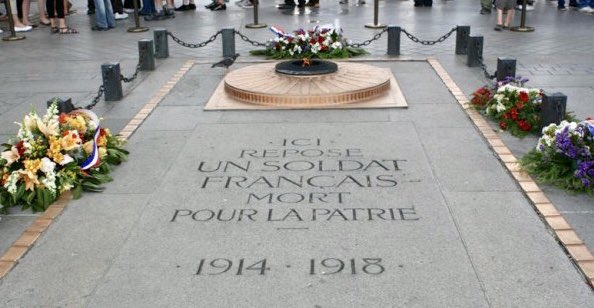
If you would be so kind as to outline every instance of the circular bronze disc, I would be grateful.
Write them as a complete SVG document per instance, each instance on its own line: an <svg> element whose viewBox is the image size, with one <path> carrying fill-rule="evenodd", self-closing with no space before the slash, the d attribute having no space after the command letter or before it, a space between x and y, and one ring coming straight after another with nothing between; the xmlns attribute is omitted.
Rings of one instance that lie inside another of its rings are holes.
<svg viewBox="0 0 594 308"><path fill-rule="evenodd" d="M294 106L298 105L311 106L323 106L359 102L372 99L385 93L390 89L390 71L373 66L358 63L338 62L338 71L335 73L316 76L293 76L275 73L275 63L258 64L231 71L225 78L225 92L234 99L243 102L255 104L275 106Z"/></svg>

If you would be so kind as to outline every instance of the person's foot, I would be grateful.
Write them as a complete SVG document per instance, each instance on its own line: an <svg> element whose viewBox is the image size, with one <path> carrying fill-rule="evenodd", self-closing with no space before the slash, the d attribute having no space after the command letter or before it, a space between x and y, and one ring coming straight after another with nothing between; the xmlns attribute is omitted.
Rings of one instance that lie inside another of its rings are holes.
<svg viewBox="0 0 594 308"><path fill-rule="evenodd" d="M283 9L293 9L295 8L295 4L281 4L277 6L277 8L282 10Z"/></svg>
<svg viewBox="0 0 594 308"><path fill-rule="evenodd" d="M77 34L78 32L77 30L72 28L66 27L63 27L59 28L59 34Z"/></svg>
<svg viewBox="0 0 594 308"><path fill-rule="evenodd" d="M491 10L485 9L483 7L480 11L480 14L483 15L487 14L491 14Z"/></svg>
<svg viewBox="0 0 594 308"><path fill-rule="evenodd" d="M87 10L87 15L94 15L95 14L95 10L89 10L91 9Z"/></svg>
<svg viewBox="0 0 594 308"><path fill-rule="evenodd" d="M139 11L138 15L139 14L141 16L151 16L153 13L145 11Z"/></svg>
<svg viewBox="0 0 594 308"><path fill-rule="evenodd" d="M182 5L174 9L176 11L186 11L190 10L189 6L184 4L185 5Z"/></svg>
<svg viewBox="0 0 594 308"><path fill-rule="evenodd" d="M340 0L339 3L340 4L348 4L348 0Z"/></svg>
<svg viewBox="0 0 594 308"><path fill-rule="evenodd" d="M4 32L2 31L4 30L0 29L0 34Z"/></svg>
<svg viewBox="0 0 594 308"><path fill-rule="evenodd" d="M124 8L123 10L125 13L132 14L134 13L134 9L132 8Z"/></svg>
<svg viewBox="0 0 594 308"><path fill-rule="evenodd" d="M32 28L33 27L24 25L22 26L15 26L14 28L16 33L17 32L27 32L32 30Z"/></svg>
<svg viewBox="0 0 594 308"><path fill-rule="evenodd" d="M226 5L224 4L219 4L215 6L212 10L213 11L219 11L226 10Z"/></svg>
<svg viewBox="0 0 594 308"><path fill-rule="evenodd" d="M365 0L359 0L358 2L357 0L357 5L361 5L366 4Z"/></svg>
<svg viewBox="0 0 594 308"><path fill-rule="evenodd" d="M498 24L498 26L497 24L494 28L495 31L501 31L503 26Z"/></svg>
<svg viewBox="0 0 594 308"><path fill-rule="evenodd" d="M592 7L587 6L582 8L581 8L577 11L584 13L590 13L594 12L594 9L590 8Z"/></svg>
<svg viewBox="0 0 594 308"><path fill-rule="evenodd" d="M109 29L108 27L104 27L94 26L90 29L93 31L108 31Z"/></svg>
<svg viewBox="0 0 594 308"><path fill-rule="evenodd" d="M189 5L188 3L188 7L192 10L196 10L196 5L194 3L190 3Z"/></svg>
<svg viewBox="0 0 594 308"><path fill-rule="evenodd" d="M118 20L122 20L127 18L130 16L126 13L115 13L114 16L115 19Z"/></svg>
<svg viewBox="0 0 594 308"><path fill-rule="evenodd" d="M152 15L144 17L145 21L156 21L166 19L165 13L162 11L158 11L160 12L153 13Z"/></svg>
<svg viewBox="0 0 594 308"><path fill-rule="evenodd" d="M214 2L209 3L211 4L205 5L205 8L209 9L213 10L212 9L218 5L216 4L218 3Z"/></svg>
<svg viewBox="0 0 594 308"><path fill-rule="evenodd" d="M568 9L568 8L564 6L565 7L558 7L558 10L561 11L567 11Z"/></svg>

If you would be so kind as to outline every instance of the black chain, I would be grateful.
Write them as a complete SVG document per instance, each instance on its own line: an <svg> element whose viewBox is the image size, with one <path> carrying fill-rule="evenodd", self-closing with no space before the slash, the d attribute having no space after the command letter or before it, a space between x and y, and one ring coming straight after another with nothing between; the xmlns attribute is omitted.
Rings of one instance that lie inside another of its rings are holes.
<svg viewBox="0 0 594 308"><path fill-rule="evenodd" d="M223 32L219 30L206 41L199 43L194 44L185 42L171 33L171 32L167 31L167 34L177 43L185 47L192 48L199 48L204 47L210 43L216 40L217 36Z"/></svg>
<svg viewBox="0 0 594 308"><path fill-rule="evenodd" d="M440 43L444 41L448 38L455 32L457 31L457 27L454 27L447 33L442 36L438 39L433 41L429 40L422 40L413 35L405 30L406 29L401 29L401 33L402 32L410 39L415 43L419 43L423 45L434 45L438 43Z"/></svg>
<svg viewBox="0 0 594 308"><path fill-rule="evenodd" d="M84 107L84 109L86 109L90 110L95 107L100 100L103 95L105 89L103 83L99 88L97 94L92 101L92 103Z"/></svg>
<svg viewBox="0 0 594 308"><path fill-rule="evenodd" d="M357 48L370 45L373 41L379 40L384 33L388 31L387 27L386 29L385 27L382 31L374 35L372 39L367 40L361 43L347 43L347 46L349 46Z"/></svg>
<svg viewBox="0 0 594 308"><path fill-rule="evenodd" d="M483 59L481 56L479 56L480 66L483 72L485 78L489 80L491 80L495 78L497 74L497 72L496 70L493 74L489 74L486 64L484 64Z"/></svg>
<svg viewBox="0 0 594 308"><path fill-rule="evenodd" d="M235 34L236 34L244 41L249 43L253 46L263 46L263 47L267 46L267 44L251 40L247 36L243 35L240 31L236 30L235 29Z"/></svg>
<svg viewBox="0 0 594 308"><path fill-rule="evenodd" d="M143 62L143 58L144 54L142 51L140 54L138 63L136 67L135 71L132 76L128 78L121 74L120 75L120 81L121 79L124 83L128 83L131 82L136 79L141 68L141 63Z"/></svg>

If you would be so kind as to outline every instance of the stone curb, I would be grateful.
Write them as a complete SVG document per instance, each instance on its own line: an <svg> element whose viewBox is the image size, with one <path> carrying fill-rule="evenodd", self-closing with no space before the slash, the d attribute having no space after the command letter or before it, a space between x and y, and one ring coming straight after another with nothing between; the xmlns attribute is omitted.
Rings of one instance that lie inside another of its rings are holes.
<svg viewBox="0 0 594 308"><path fill-rule="evenodd" d="M36 219L7 250L0 258L0 280L4 278L19 262L33 246L39 237L64 210L72 198L71 192L66 192L61 194L57 201L48 207L45 212ZM122 139L127 140L138 128L175 85L191 68L196 62L189 60L167 81L123 129L119 133Z"/></svg>
<svg viewBox="0 0 594 308"><path fill-rule="evenodd" d="M505 167L521 188L524 194L530 201L533 207L552 232L560 245L565 249L568 256L578 267L588 283L594 289L594 257L588 248L569 224L559 212L555 206L546 196L530 176L522 170L516 158L507 147L503 141L491 127L481 114L472 108L469 104L469 100L437 60L437 59L429 57L427 61L442 80L448 89L454 96L460 105L466 112L468 116L496 154Z"/></svg>

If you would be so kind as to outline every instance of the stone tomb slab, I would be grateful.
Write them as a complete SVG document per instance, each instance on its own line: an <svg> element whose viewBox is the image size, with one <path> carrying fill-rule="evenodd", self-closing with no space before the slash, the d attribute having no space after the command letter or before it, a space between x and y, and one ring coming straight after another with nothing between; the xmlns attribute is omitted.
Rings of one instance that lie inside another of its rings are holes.
<svg viewBox="0 0 594 308"><path fill-rule="evenodd" d="M283 74L275 73L274 68L276 63L255 64L231 71L218 85L204 108L206 110L257 110L280 109L337 109L360 108L406 108L408 105L397 81L390 69L377 67L367 64L342 61L338 63L339 71L335 73L313 77L294 76L288 77ZM226 84L231 88L234 94L227 93ZM353 99L361 96L369 99ZM246 101L260 101L257 103L250 103Z"/></svg>
<svg viewBox="0 0 594 308"><path fill-rule="evenodd" d="M94 307L112 305L115 297L120 305L149 305L166 306L175 303L191 303L202 306L294 307L322 307L410 305L435 306L487 306L474 271L450 217L412 123L364 123L360 124L208 125L196 131L164 179L138 225L91 302ZM370 139L370 135L382 136Z"/></svg>

